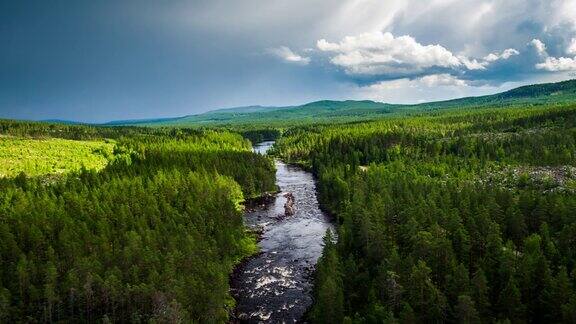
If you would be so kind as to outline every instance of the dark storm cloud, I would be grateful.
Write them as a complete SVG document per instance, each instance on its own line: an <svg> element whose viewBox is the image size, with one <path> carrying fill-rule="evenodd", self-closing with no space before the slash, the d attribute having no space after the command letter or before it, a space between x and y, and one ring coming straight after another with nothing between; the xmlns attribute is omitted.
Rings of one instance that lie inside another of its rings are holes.
<svg viewBox="0 0 576 324"><path fill-rule="evenodd" d="M184 115L221 107L259 103L266 104L292 104L331 95L326 86L311 87L317 80L328 86L331 82L321 73L315 76L312 70L303 70L298 66L286 66L264 53L266 47L277 45L276 39L267 45L265 41L248 37L248 31L239 26L231 28L212 26L216 22L208 17L194 19L203 3L177 1L166 2L166 6L159 6L159 2L145 1L118 2L114 1L14 1L0 3L0 39L2 46L0 53L0 117L41 119L58 118L99 121L117 118L134 118ZM225 15L232 17L232 11L225 11ZM189 13L192 22L184 20ZM190 12L184 10L190 5Z"/></svg>

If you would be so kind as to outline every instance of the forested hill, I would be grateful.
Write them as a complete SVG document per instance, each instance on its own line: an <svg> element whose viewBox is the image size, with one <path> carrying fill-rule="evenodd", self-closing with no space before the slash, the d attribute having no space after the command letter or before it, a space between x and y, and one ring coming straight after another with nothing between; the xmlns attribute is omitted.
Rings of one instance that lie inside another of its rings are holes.
<svg viewBox="0 0 576 324"><path fill-rule="evenodd" d="M323 121L331 122L375 119L379 117L441 109L498 106L534 105L554 103L559 104L576 101L576 79L561 82L524 86L497 94L475 97L469 97L443 101L410 105L390 104L366 100L362 101L349 100L345 101L324 100L297 106L275 107L251 106L216 110L196 115L172 118L139 120L121 121L115 121L107 124L111 125L173 126L212 126L217 125L262 123L266 124L275 123L279 124L289 122L298 123L319 122Z"/></svg>
<svg viewBox="0 0 576 324"><path fill-rule="evenodd" d="M464 107L485 106L511 105L518 104L540 104L559 103L574 102L576 99L576 80L561 81L563 82L541 84L531 85L519 87L511 90L496 94L483 96L461 98L452 100L428 103L421 104L412 106L418 108L434 108L462 106Z"/></svg>

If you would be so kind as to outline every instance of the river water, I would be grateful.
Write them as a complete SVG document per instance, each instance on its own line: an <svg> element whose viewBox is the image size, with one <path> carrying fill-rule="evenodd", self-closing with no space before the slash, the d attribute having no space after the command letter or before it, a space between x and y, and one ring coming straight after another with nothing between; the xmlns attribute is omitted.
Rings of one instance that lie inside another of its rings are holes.
<svg viewBox="0 0 576 324"><path fill-rule="evenodd" d="M232 293L237 302L236 321L252 323L264 322L281 323L291 323L300 321L312 302L312 274L315 264L321 255L323 238L327 230L333 228L329 218L319 208L316 193L315 181L311 173L305 171L298 167L276 161L276 181L281 191L272 202L244 215L247 227L263 230L260 245L261 253L245 262L236 270L231 283ZM295 212L292 216L284 216L284 205L287 199L285 193L293 193ZM254 151L263 154L272 146L273 142L264 142L254 146Z"/></svg>

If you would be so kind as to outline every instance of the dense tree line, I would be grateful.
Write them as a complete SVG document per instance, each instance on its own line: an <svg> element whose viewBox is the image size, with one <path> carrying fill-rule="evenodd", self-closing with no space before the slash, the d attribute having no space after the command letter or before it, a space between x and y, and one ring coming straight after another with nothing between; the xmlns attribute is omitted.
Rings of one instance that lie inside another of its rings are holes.
<svg viewBox="0 0 576 324"><path fill-rule="evenodd" d="M159 133L159 129L151 129L131 127L101 127L93 125L73 124L42 122L7 120L0 119L0 134L13 136L28 137L62 138L79 140L84 139L116 138L125 135L148 133ZM167 130L161 130L163 133Z"/></svg>
<svg viewBox="0 0 576 324"><path fill-rule="evenodd" d="M111 139L116 139L120 137L129 137L146 135L167 136L176 137L184 135L199 135L216 128L221 130L239 134L253 143L258 143L263 141L274 140L280 136L282 132L282 128L277 125L277 127L272 127L251 123L236 125L221 125L217 127L204 127L197 125L188 125L184 127L163 127L161 123L155 127L132 126L119 124L117 125L100 125L67 123L23 121L0 119L0 134L17 137L36 138L59 138L79 140L98 139L104 138Z"/></svg>
<svg viewBox="0 0 576 324"><path fill-rule="evenodd" d="M228 277L233 266L241 259L256 251L255 239L244 230L241 203L244 198L275 190L273 163L267 158L250 152L250 143L238 135L225 132L174 130L139 130L126 128L112 135L118 140L110 164L101 172L85 170L67 175L54 182L41 178L31 178L23 174L11 179L0 179L0 322L224 322L234 302L229 294ZM72 126L63 126L66 134L82 133L84 128L77 130ZM115 131L94 129L95 137ZM19 126L20 130L8 133L14 135L29 126Z"/></svg>
<svg viewBox="0 0 576 324"><path fill-rule="evenodd" d="M253 144L258 143L266 141L270 141L275 140L281 136L281 130L274 128L261 128L263 129L252 127L236 127L231 129L237 131L245 138L249 139Z"/></svg>
<svg viewBox="0 0 576 324"><path fill-rule="evenodd" d="M466 323L497 322L576 322L576 175L565 171L576 165L576 107L519 108L501 111L488 109L474 111L439 113L432 116L393 119L357 125L306 127L289 130L276 144L275 154L310 167L318 177L318 188L322 206L335 215L338 223L337 240L330 234L326 237L324 252L316 270L315 303L310 313L310 320L321 323L354 322L443 322ZM537 169L550 173L549 186L538 186L531 178ZM507 177L515 178L504 186Z"/></svg>

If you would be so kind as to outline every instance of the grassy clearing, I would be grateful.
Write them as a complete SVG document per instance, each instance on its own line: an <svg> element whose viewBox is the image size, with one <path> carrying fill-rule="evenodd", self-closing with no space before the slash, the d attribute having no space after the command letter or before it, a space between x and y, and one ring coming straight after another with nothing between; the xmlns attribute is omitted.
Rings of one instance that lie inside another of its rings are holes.
<svg viewBox="0 0 576 324"><path fill-rule="evenodd" d="M113 148L114 144L101 141L80 141L61 139L37 139L6 137L0 137L0 177L12 177L17 175L22 172L29 176L37 176L49 174L56 174L79 170L83 166L88 169L102 169L108 162L108 157L112 155Z"/></svg>

